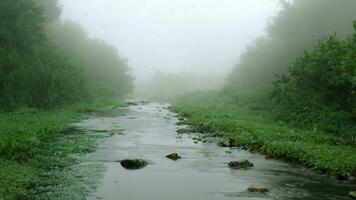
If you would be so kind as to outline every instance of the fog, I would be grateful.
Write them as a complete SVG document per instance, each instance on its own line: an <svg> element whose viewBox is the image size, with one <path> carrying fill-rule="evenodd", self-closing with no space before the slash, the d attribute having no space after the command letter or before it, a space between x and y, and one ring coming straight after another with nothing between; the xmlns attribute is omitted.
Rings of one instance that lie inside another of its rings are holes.
<svg viewBox="0 0 356 200"><path fill-rule="evenodd" d="M149 0L72 0L59 0L62 8L62 19L69 19L82 25L91 37L102 39L117 48L121 56L126 57L129 65L132 69L132 74L139 80L149 79L156 72L174 74L185 73L223 75L230 71L239 60L239 56L246 46L259 36L264 34L264 30L272 16L276 15L280 8L277 0Z"/></svg>
<svg viewBox="0 0 356 200"><path fill-rule="evenodd" d="M36 199L65 200L123 199L168 200L297 199L356 200L356 0L0 0L0 200Z"/></svg>

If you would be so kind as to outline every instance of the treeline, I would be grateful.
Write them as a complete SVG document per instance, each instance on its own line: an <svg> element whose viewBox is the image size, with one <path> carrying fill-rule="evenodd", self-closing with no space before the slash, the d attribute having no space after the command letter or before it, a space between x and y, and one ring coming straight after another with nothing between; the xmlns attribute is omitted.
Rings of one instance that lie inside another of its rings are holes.
<svg viewBox="0 0 356 200"><path fill-rule="evenodd" d="M356 103L355 89L356 85L356 56L355 35L353 31L352 22L356 20L356 0L341 0L337 1L331 0L295 0L290 3L284 2L283 8L277 16L271 21L266 30L266 35L258 39L250 46L243 53L238 64L230 75L225 90L236 96L249 90L264 97L258 102L279 120L287 121L301 127L307 127L334 133L345 136L356 137L356 115L355 111ZM269 98L265 96L266 92Z"/></svg>
<svg viewBox="0 0 356 200"><path fill-rule="evenodd" d="M125 60L118 55L116 49L102 41L90 39L80 26L70 21L61 22L59 18L61 12L57 5L57 0L1 0L0 6L0 110L11 110L18 107L24 107L50 108L85 101L93 101L99 98L105 98L122 97L132 90L132 78L129 74L129 69Z"/></svg>
<svg viewBox="0 0 356 200"><path fill-rule="evenodd" d="M345 136L356 136L356 33L356 21L353 26L355 30L354 34L343 40L335 36L319 41L311 52L304 52L304 55L295 60L290 66L288 73L280 76L277 80L273 82L272 97L278 118L295 123L309 126L314 125L314 128L324 129L329 131L342 133Z"/></svg>
<svg viewBox="0 0 356 200"><path fill-rule="evenodd" d="M336 33L340 38L345 38L352 33L352 21L356 20L356 1L352 0L293 0L292 3L282 1L282 9L278 15L272 19L266 29L266 34L258 39L252 44L246 48L240 58L240 62L236 65L232 73L230 74L228 84L234 88L253 89L258 89L265 86L273 80L275 80L275 74L284 73L288 71L288 67L297 57L302 56L305 50L311 50L316 42L324 37L328 37Z"/></svg>

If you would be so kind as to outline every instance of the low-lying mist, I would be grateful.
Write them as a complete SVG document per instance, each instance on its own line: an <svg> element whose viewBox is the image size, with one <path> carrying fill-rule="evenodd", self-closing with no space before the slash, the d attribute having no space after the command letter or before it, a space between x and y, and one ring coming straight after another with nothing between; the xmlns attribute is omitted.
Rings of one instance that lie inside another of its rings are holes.
<svg viewBox="0 0 356 200"><path fill-rule="evenodd" d="M134 98L157 100L165 100L196 91L205 91L218 90L222 88L224 84L225 76L224 74L218 75L199 73L166 73L156 72L150 79L144 80L140 80L136 81L136 88L134 94Z"/></svg>

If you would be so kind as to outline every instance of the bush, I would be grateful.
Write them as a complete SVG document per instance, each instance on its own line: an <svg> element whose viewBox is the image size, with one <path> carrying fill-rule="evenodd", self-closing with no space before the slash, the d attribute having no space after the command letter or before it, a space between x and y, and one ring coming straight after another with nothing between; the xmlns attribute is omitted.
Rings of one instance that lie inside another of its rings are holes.
<svg viewBox="0 0 356 200"><path fill-rule="evenodd" d="M307 52L291 64L288 73L279 77L273 84L272 95L277 113L277 118L294 122L295 124L311 126L328 131L335 132L348 137L352 137L356 136L355 128L356 120L356 56L356 33L346 39L341 40L335 35L323 40L319 41L311 52ZM356 32L356 23L354 23L354 28Z"/></svg>

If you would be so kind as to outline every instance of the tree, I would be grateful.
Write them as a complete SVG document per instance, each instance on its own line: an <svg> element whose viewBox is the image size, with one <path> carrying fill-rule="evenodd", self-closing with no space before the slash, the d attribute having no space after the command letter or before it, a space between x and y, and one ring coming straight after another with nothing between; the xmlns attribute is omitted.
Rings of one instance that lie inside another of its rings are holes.
<svg viewBox="0 0 356 200"><path fill-rule="evenodd" d="M272 98L275 103L275 108L280 119L286 120L305 125L313 125L318 124L320 128L330 131L342 133L346 135L356 135L356 74L356 23L354 23L355 33L344 40L340 39L335 35L319 41L315 46L313 51L305 52L304 55L295 60L290 66L287 74L281 76L274 82L274 86L272 92Z"/></svg>
<svg viewBox="0 0 356 200"><path fill-rule="evenodd" d="M352 33L352 29L350 25L356 18L356 1L352 0L340 0L336 1L332 0L295 0L291 3L283 3L283 8L277 16L273 18L266 30L267 34L257 40L247 48L240 58L240 63L236 65L229 78L228 86L232 88L251 88L255 89L264 87L270 83L270 81L275 79L275 74L287 72L289 64L298 57L304 54L304 49L311 50L315 42L319 39L337 33L341 38L345 38L348 34Z"/></svg>

